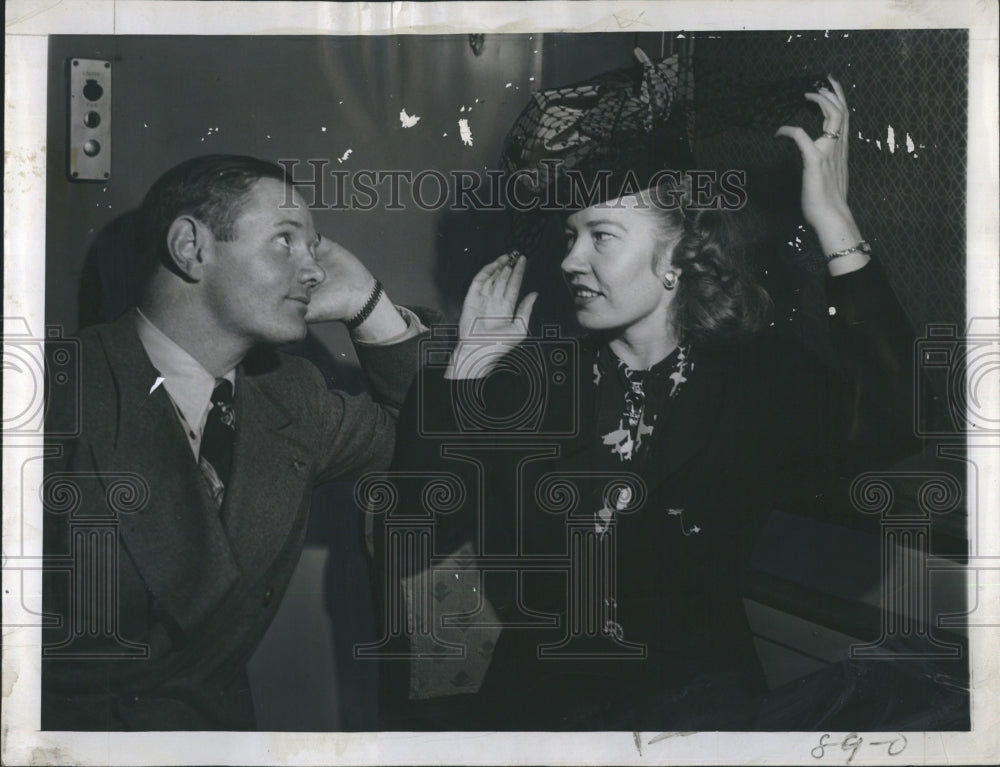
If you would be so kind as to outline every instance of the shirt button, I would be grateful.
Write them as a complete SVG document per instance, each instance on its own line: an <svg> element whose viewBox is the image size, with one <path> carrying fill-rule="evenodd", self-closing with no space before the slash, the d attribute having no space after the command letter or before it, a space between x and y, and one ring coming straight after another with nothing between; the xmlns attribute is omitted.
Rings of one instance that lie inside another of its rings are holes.
<svg viewBox="0 0 1000 767"><path fill-rule="evenodd" d="M271 604L273 597L273 590L269 588L264 593L262 601L262 606L267 607Z"/></svg>

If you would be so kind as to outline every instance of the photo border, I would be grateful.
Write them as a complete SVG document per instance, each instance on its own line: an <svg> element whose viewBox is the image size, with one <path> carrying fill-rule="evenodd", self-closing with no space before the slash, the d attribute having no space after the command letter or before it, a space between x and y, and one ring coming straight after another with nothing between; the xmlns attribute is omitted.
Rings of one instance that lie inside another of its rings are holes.
<svg viewBox="0 0 1000 767"><path fill-rule="evenodd" d="M35 337L44 331L46 127L48 34L211 34L268 35L655 31L662 28L701 31L770 29L779 21L782 30L968 28L969 34L967 317L984 318L990 333L997 333L1000 292L998 145L997 6L986 2L901 3L884 0L861 2L691 2L355 3L229 2L167 2L163 0L80 0L40 5L30 0L13 0L6 5L4 317L19 319ZM652 743L628 733L64 733L39 731L41 629L5 626L3 633L3 764L567 764L618 764L659 763L706 764L847 762L848 751L815 757L818 733L677 733ZM9 566L12 558L41 563L40 502L42 439L15 439L3 434L3 615L11 615L21 604L40 603L41 570ZM995 630L970 628L972 731L968 733L926 733L910 739L905 755L866 762L860 753L851 763L991 763L1000 756L1000 703L997 692L1000 664ZM978 511L999 509L1000 438L969 439L970 480L979 474ZM975 554L1000 562L1000 522L995 514L978 517ZM1000 571L992 570L979 580L973 599L996 599ZM5 414L22 396L4 379ZM996 391L987 412L998 413ZM5 339L16 324L5 320ZM1000 603L984 606L1000 615ZM33 506L22 508L22 499L35 499Z"/></svg>

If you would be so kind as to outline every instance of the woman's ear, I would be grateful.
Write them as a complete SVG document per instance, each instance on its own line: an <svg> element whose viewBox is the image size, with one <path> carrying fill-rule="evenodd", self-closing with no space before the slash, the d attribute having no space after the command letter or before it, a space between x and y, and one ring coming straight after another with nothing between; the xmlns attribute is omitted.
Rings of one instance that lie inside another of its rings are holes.
<svg viewBox="0 0 1000 767"><path fill-rule="evenodd" d="M670 273L680 276L682 270L674 262L673 256L676 248L680 241L679 238L664 243L655 256L653 268L657 276L663 279L665 274Z"/></svg>
<svg viewBox="0 0 1000 767"><path fill-rule="evenodd" d="M207 239L207 230L195 218L188 216L181 216L174 220L167 231L167 246L170 257L176 271L185 278L193 282L201 281L204 265L202 250Z"/></svg>

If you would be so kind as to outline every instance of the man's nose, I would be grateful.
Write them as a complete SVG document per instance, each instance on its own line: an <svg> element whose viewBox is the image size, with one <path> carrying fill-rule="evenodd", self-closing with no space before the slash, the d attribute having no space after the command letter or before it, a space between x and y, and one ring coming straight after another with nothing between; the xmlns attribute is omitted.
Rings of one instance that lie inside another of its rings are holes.
<svg viewBox="0 0 1000 767"><path fill-rule="evenodd" d="M310 287L314 287L322 283L326 278L326 272L310 254L300 270L298 274L299 280Z"/></svg>

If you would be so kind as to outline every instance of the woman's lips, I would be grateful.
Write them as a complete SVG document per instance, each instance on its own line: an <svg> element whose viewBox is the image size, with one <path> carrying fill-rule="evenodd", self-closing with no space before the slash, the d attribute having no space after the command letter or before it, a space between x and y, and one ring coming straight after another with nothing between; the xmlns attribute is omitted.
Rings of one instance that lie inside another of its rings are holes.
<svg viewBox="0 0 1000 767"><path fill-rule="evenodd" d="M581 285L571 285L570 288L574 302L578 304L585 304L594 300L602 295L600 292Z"/></svg>

